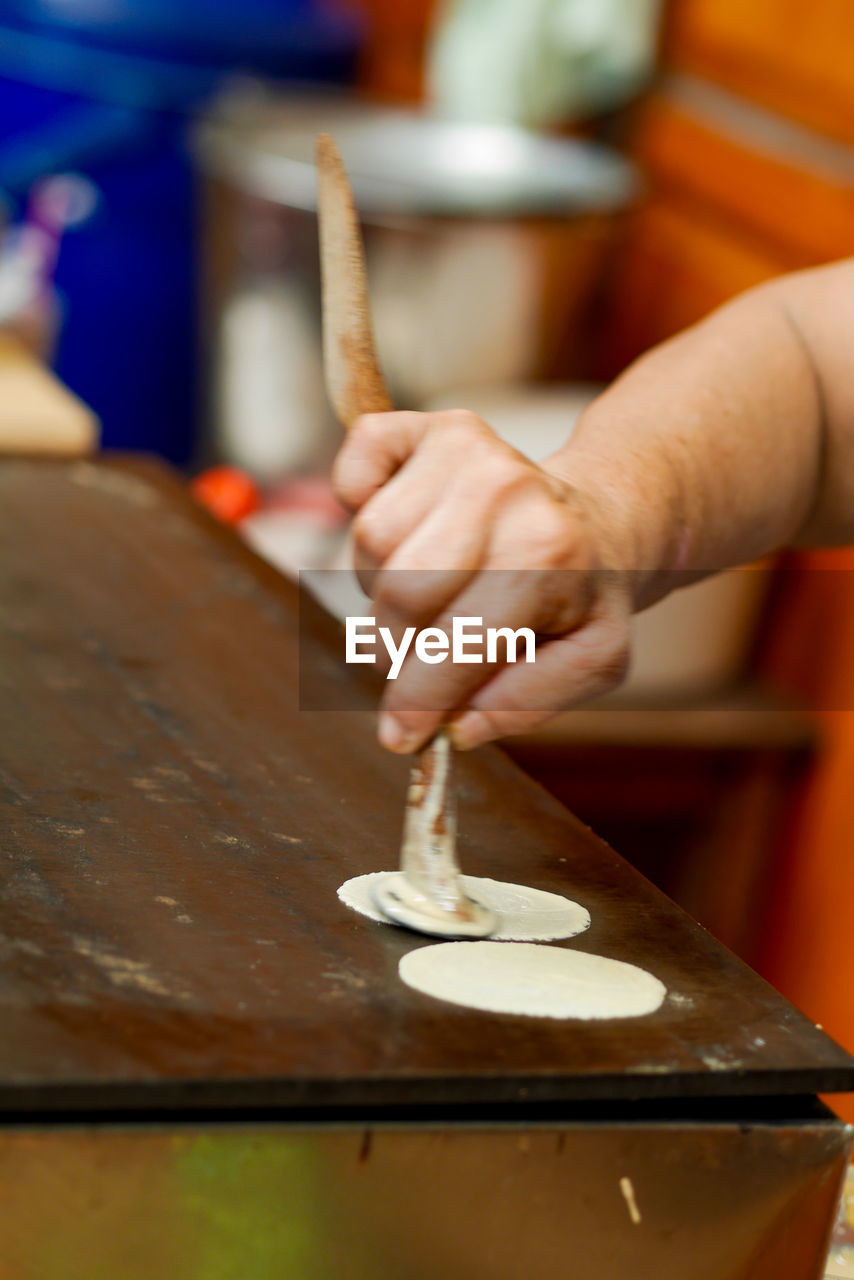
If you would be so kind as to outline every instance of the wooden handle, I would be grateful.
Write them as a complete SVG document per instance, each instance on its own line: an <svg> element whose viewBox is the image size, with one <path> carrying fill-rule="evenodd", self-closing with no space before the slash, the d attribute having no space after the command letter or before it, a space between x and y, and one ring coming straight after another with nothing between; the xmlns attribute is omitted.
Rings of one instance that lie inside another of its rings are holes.
<svg viewBox="0 0 854 1280"><path fill-rule="evenodd" d="M319 134L316 149L322 301L324 371L328 394L341 424L348 429L361 414L390 411L393 407L377 358L371 321L363 242L351 187L337 146L328 134ZM434 760L435 738L421 753L422 760Z"/></svg>
<svg viewBox="0 0 854 1280"><path fill-rule="evenodd" d="M323 327L324 371L328 394L340 422L347 429L360 414L388 411L393 408L377 359L371 321L363 243L350 184L337 147L329 134L320 134L316 146Z"/></svg>

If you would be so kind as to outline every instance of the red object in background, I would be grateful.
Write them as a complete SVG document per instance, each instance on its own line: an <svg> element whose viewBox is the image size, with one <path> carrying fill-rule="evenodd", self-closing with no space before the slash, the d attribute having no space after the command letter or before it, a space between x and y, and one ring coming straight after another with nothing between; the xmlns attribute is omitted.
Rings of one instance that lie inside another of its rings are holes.
<svg viewBox="0 0 854 1280"><path fill-rule="evenodd" d="M258 487L248 474L234 466L222 465L205 470L191 481L191 490L197 501L223 522L230 525L236 524L259 508L261 499Z"/></svg>
<svg viewBox="0 0 854 1280"><path fill-rule="evenodd" d="M418 101L424 96L424 56L431 26L437 7L437 0L407 0L406 4L397 0L353 0L355 8L367 16L368 24L367 37L361 54L359 81L371 96L394 101Z"/></svg>

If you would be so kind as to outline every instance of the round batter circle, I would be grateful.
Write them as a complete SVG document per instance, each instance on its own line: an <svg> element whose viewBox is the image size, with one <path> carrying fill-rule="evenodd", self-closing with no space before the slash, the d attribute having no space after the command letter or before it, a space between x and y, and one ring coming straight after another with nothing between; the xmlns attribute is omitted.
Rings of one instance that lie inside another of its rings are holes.
<svg viewBox="0 0 854 1280"><path fill-rule="evenodd" d="M451 1003L488 1012L560 1019L607 1019L636 1017L651 1014L660 1007L666 995L666 987L649 972L625 962L574 950L521 943L509 947L492 941L443 943L414 949L402 957L398 971L403 982L420 993Z"/></svg>
<svg viewBox="0 0 854 1280"><path fill-rule="evenodd" d="M497 914L500 922L492 941L552 941L576 936L590 927L590 914L585 908L572 900L551 892L498 881L488 878L462 875L463 888L473 899ZM375 872L352 878L338 888L338 896L346 906L379 923L392 924L375 905L372 895L372 884L390 874L386 872Z"/></svg>

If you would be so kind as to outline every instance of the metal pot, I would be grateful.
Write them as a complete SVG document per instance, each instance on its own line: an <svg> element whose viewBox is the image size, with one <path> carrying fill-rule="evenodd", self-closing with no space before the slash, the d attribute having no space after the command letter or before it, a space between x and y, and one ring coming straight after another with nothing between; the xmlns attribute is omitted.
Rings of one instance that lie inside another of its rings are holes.
<svg viewBox="0 0 854 1280"><path fill-rule="evenodd" d="M196 146L207 179L207 308L216 375L211 407L217 451L265 476L322 464L338 438L321 382L313 150L317 132L332 132L345 158L364 225L375 325L381 358L396 404L416 408L453 385L534 378L553 362L556 346L570 342L619 211L629 203L637 186L634 170L620 155L589 142L545 137L511 127L450 122L414 111L394 110L345 98L285 97L255 87L228 94L197 129Z"/></svg>

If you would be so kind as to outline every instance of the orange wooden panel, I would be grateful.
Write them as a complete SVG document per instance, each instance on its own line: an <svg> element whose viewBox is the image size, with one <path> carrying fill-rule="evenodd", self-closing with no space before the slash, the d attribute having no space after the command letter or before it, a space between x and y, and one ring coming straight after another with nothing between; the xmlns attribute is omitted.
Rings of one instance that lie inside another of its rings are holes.
<svg viewBox="0 0 854 1280"><path fill-rule="evenodd" d="M703 207L661 195L648 201L634 216L614 272L615 288L605 341L614 370L621 368L641 351L688 326L740 292L782 272L788 264L753 239L726 224Z"/></svg>
<svg viewBox="0 0 854 1280"><path fill-rule="evenodd" d="M746 117L723 96L707 100L706 109L692 109L674 96L658 94L646 105L637 134L635 153L657 184L675 187L723 213L759 237L790 267L805 266L854 253L854 148L829 145L801 129L788 130L785 124L762 138L762 120L748 110Z"/></svg>
<svg viewBox="0 0 854 1280"><path fill-rule="evenodd" d="M835 137L854 141L854 7L849 0L746 0L676 0L671 4L666 42L666 62L705 74L757 101L764 102L793 119L803 121Z"/></svg>
<svg viewBox="0 0 854 1280"><path fill-rule="evenodd" d="M763 662L767 674L813 703L824 740L821 754L802 792L773 877L769 882L769 904L761 929L760 972L850 1050L854 1044L854 681L854 548L797 555L787 588ZM854 1100L837 1109L854 1121Z"/></svg>
<svg viewBox="0 0 854 1280"><path fill-rule="evenodd" d="M634 220L615 278L611 334L615 369L638 351L696 319L734 294L778 272L854 253L854 156L822 136L854 143L854 3L842 0L678 0L670 7L666 64L707 77L778 113L778 119L730 96L675 76L649 101L640 117L635 149L649 176L653 197ZM854 1046L854 551L802 556L780 616L775 645L765 654L764 669L814 704L825 738L823 750L798 801L776 866L767 881L767 914L756 918L760 971L844 1044ZM854 1120L854 1104L843 1111Z"/></svg>
<svg viewBox="0 0 854 1280"><path fill-rule="evenodd" d="M612 273L609 327L599 343L606 353L599 365L604 376L616 372L641 351L692 323L741 291L781 273L854 254L854 149L774 118L725 92L685 79L673 78L648 100L638 117L633 152L645 170L652 195L633 219Z"/></svg>

